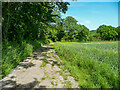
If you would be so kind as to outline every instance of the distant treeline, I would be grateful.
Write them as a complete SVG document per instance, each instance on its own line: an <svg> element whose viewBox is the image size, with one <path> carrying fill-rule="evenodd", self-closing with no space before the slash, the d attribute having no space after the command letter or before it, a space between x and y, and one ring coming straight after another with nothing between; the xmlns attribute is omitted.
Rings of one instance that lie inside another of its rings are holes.
<svg viewBox="0 0 120 90"><path fill-rule="evenodd" d="M95 41L100 40L120 40L120 26L119 26L116 28L111 26L101 25L101 27L100 25L98 29L97 27L97 30L90 31L90 34L89 39L94 41L97 40Z"/></svg>
<svg viewBox="0 0 120 90"><path fill-rule="evenodd" d="M115 27L103 25L99 27L96 31L93 31L96 33L92 33L86 26L79 24L77 24L77 20L71 16L69 16L63 19L61 17L61 12L64 13L67 11L69 3L65 2L42 2L37 3L35 2L20 3L14 2L3 2L2 5L2 25L3 25L2 29L2 33L3 39L2 37L3 42L6 41L15 41L19 44L21 44L23 40L36 40L40 39L44 40L46 39L50 39L53 41L83 41L102 40L118 40L119 38L120 31L120 27L115 28Z"/></svg>
<svg viewBox="0 0 120 90"><path fill-rule="evenodd" d="M94 41L109 40L119 40L120 38L120 26L116 28L111 26L102 25L97 28L97 30L91 31L84 25L78 24L77 25L77 20L71 16L69 16L63 19L60 18L56 20L56 23L52 24L51 23L51 27L47 27L45 31L45 29L41 29L40 32L40 38L48 39L46 38L48 38L52 40L53 41Z"/></svg>

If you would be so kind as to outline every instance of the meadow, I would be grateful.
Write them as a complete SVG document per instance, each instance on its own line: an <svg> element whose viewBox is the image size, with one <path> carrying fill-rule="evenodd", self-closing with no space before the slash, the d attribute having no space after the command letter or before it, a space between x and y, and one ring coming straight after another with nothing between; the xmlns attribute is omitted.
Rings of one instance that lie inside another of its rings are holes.
<svg viewBox="0 0 120 90"><path fill-rule="evenodd" d="M91 43L87 43L71 42L56 42L54 45L55 50L57 54L58 54L61 59L63 64L64 64L65 68L69 70L71 74L75 79L77 81L78 81L80 87L87 88L117 88L118 86L119 79L118 76L118 42L104 42L94 43L96 42Z"/></svg>

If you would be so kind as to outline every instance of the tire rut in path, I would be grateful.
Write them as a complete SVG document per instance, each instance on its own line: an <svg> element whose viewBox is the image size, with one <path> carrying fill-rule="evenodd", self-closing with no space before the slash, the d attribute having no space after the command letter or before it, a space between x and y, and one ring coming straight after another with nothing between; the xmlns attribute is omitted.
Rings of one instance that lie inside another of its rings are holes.
<svg viewBox="0 0 120 90"><path fill-rule="evenodd" d="M9 87L10 88L77 88L79 87L78 84L70 74L67 70L62 70L63 66L60 59L59 58L55 53L55 52L52 45L55 43L51 43L51 44L42 46L44 47L41 48L43 49L39 49L26 59L17 66L11 73L1 80L0 81L0 85L2 82L2 87L5 88Z"/></svg>

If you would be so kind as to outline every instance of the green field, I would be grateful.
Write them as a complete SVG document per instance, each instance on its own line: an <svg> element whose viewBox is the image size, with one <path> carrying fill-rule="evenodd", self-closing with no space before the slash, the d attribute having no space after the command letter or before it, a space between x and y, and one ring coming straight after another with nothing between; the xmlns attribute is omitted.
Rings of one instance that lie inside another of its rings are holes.
<svg viewBox="0 0 120 90"><path fill-rule="evenodd" d="M65 68L69 70L72 76L76 77L75 78L78 82L80 87L87 88L117 88L118 86L119 79L118 78L118 42L104 42L94 43L96 42L91 43L87 43L69 42L58 42L54 44L54 49L55 47L56 52L60 57L61 58L63 65L64 63Z"/></svg>

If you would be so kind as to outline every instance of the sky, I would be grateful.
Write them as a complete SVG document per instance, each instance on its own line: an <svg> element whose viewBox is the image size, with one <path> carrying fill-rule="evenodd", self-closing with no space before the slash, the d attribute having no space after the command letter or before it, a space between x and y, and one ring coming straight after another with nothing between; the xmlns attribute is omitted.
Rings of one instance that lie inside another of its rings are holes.
<svg viewBox="0 0 120 90"><path fill-rule="evenodd" d="M62 14L62 18L64 18L68 16L72 16L73 17L79 22L76 23L83 25L84 25L90 30L96 30L99 26L104 24L105 25L109 26L110 25L114 27L117 27L118 25L118 2L70 2L70 5L68 7L68 12L67 10L66 14ZM112 0L108 0L110 1Z"/></svg>

